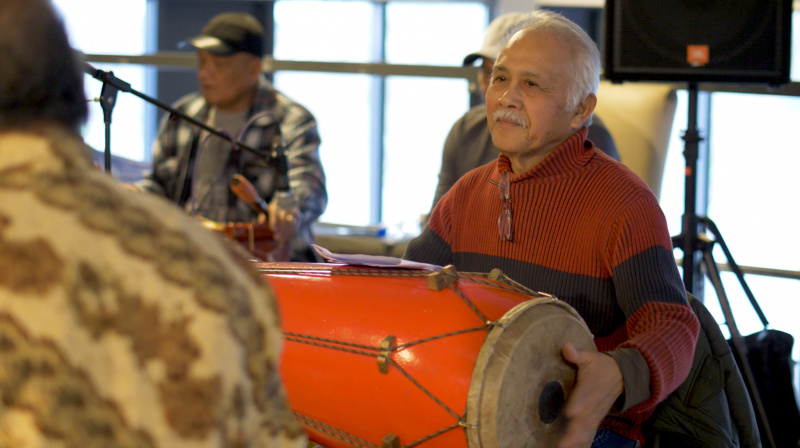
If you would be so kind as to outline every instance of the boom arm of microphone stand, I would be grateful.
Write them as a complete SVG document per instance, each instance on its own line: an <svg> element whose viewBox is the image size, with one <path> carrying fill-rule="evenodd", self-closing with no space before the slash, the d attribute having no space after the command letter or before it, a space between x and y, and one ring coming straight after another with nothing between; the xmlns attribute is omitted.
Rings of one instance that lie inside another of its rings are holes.
<svg viewBox="0 0 800 448"><path fill-rule="evenodd" d="M83 62L85 72L96 79L121 91L130 93L194 125L225 140L232 140L229 136L181 112L167 104L146 95L132 88L130 84L116 78L113 73L100 70L95 68L88 63ZM261 158L268 164L272 163L272 157L270 153L263 153L238 141L234 141L237 148L245 150Z"/></svg>

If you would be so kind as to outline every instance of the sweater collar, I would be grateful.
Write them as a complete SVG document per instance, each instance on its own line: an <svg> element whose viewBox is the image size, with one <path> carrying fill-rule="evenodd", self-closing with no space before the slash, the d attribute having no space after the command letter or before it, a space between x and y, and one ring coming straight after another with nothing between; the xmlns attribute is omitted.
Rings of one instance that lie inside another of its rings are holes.
<svg viewBox="0 0 800 448"><path fill-rule="evenodd" d="M588 127L583 127L563 142L543 160L533 168L527 172L521 175L515 175L511 173L512 180L520 180L532 178L544 178L559 174L563 174L580 168L586 165L592 157L593 149L593 144L586 139L588 132ZM501 153L498 160L497 167L497 175L507 170L511 171L511 165L510 161L506 155Z"/></svg>

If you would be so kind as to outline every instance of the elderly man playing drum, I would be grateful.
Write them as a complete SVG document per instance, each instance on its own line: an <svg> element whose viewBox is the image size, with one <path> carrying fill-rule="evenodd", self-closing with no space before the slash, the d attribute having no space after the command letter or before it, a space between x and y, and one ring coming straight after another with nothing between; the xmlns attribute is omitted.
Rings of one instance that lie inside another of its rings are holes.
<svg viewBox="0 0 800 448"><path fill-rule="evenodd" d="M690 370L699 326L688 302L676 264L665 219L655 196L635 174L597 149L586 137L594 108L601 64L597 45L575 24L553 12L535 11L524 26L510 38L497 59L486 95L487 117L494 145L502 151L498 159L474 170L459 180L434 209L427 228L409 244L404 258L442 265L452 264L461 272L487 272L496 268L528 287L554 295L578 310L594 335L597 352L579 351L568 341L562 346L564 360L577 366L577 383L563 411L569 422L559 447L634 447L644 443L641 426L652 414L656 405L681 384Z"/></svg>

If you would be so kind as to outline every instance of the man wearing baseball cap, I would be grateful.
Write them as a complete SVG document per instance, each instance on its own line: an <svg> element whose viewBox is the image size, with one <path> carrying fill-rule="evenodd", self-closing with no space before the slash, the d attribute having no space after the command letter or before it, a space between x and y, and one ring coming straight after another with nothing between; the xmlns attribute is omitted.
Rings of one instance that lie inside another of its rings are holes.
<svg viewBox="0 0 800 448"><path fill-rule="evenodd" d="M259 221L266 217L252 203L238 198L229 186L234 174L241 174L254 186L260 197L269 204L269 224L278 246L289 251L280 261L317 261L309 245L314 241L310 226L325 210L327 203L325 178L318 151L320 140L315 119L307 109L276 90L265 77L261 68L264 34L262 24L252 15L238 12L226 12L213 17L198 35L180 43L179 47L196 49L198 58L197 78L200 90L179 99L174 108L230 136L229 141L208 133L186 121L169 116L163 120L153 150L153 172L137 186L165 196L192 214L220 223ZM297 206L290 209L278 206L272 199L276 190L277 170L258 156L235 148L232 141L237 141L268 155L277 138L283 139L290 168L288 178Z"/></svg>
<svg viewBox="0 0 800 448"><path fill-rule="evenodd" d="M485 103L469 109L453 126L446 139L443 150L438 183L431 210L458 179L471 170L492 161L498 157L499 151L494 145L489 131ZM477 77L480 96L484 97L490 81L493 65L505 42L528 18L530 12L509 12L496 17L488 26L482 47L477 51L466 56L463 62L463 66L470 66L480 59L481 64ZM601 150L615 159L620 160L616 148L610 133L595 114L590 125L588 138Z"/></svg>
<svg viewBox="0 0 800 448"><path fill-rule="evenodd" d="M179 46L184 47L190 46L207 51L217 56L228 56L240 52L252 54L260 58L263 54L263 28L256 18L251 15L244 13L229 12L216 15L203 29L200 35L180 43Z"/></svg>

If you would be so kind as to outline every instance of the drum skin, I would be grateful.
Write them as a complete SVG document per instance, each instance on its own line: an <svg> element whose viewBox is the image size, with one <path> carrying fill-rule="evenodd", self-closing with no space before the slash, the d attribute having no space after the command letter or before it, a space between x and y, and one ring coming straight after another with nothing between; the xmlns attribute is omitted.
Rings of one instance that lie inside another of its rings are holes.
<svg viewBox="0 0 800 448"><path fill-rule="evenodd" d="M531 334L531 316L554 313L530 313L525 302L557 301L550 297L536 297L515 288L475 275L458 274L458 280L438 291L428 288L429 271L371 268L328 264L258 263L258 267L277 295L285 338L281 371L292 409L305 426L311 440L327 448L348 447L402 447L413 443L415 447L499 447L496 432L518 430L496 420L509 418L495 408L513 399L510 408L523 413L534 412L540 392L528 390L538 384L553 384L553 378L536 378L536 370L552 373L553 367L514 365L518 362L538 362L531 349L515 347L531 345L528 339L541 339L541 334ZM592 338L577 315L559 311L556 316L568 316L584 334L577 346L593 349ZM522 447L540 436L543 424L529 428L517 428L526 433L510 444ZM486 324L503 320L508 325L522 313L525 327L512 331ZM529 397L522 401L514 398L515 381L532 385L519 385ZM558 379L568 394L575 371L566 366L568 379ZM485 345L490 332L505 348ZM554 360L547 364L564 364L558 351ZM545 330L565 325L552 321ZM381 352L381 346L398 348ZM544 426L560 427L562 422Z"/></svg>

